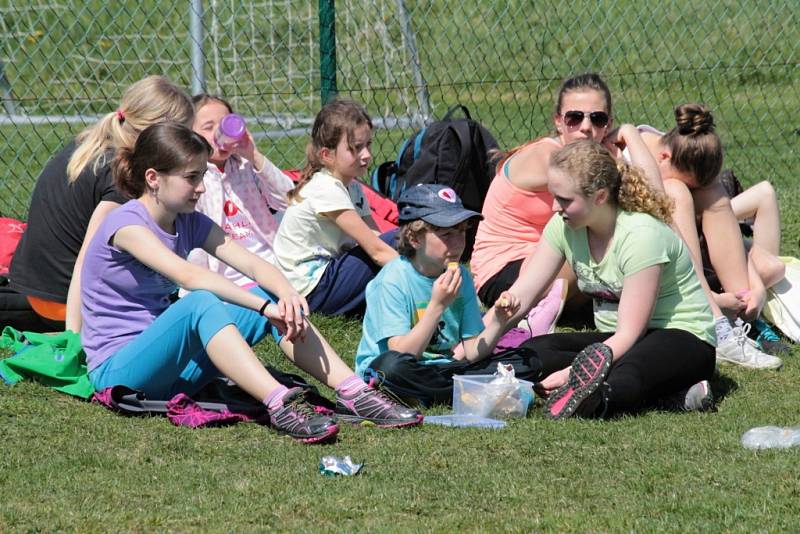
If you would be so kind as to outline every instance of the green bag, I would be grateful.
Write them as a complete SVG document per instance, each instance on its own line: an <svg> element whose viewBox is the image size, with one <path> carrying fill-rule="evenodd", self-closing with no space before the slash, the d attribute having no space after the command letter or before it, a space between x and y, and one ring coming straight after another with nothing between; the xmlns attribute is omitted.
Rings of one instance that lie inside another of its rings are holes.
<svg viewBox="0 0 800 534"><path fill-rule="evenodd" d="M58 391L85 399L90 398L95 390L87 376L86 357L81 345L79 334L69 331L56 334L46 334L30 332L20 332L11 327L5 327L0 338L0 348L10 349L16 353L12 356L0 361L0 379L8 384L14 384L26 378L39 382Z"/></svg>

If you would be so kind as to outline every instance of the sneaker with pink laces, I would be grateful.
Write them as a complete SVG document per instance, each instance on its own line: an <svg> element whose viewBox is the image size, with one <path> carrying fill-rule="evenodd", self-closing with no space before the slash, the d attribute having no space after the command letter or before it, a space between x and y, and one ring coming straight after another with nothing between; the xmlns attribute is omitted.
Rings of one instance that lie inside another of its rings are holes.
<svg viewBox="0 0 800 534"><path fill-rule="evenodd" d="M296 440L306 443L316 443L334 439L340 428L332 417L317 412L314 407L305 400L305 393L302 388L296 387L289 390L284 396L282 407L269 411L271 426L280 434L287 434Z"/></svg>
<svg viewBox="0 0 800 534"><path fill-rule="evenodd" d="M571 366L567 383L556 390L549 395L544 405L544 411L547 418L556 420L571 416L585 400L601 386L608 375L613 357L611 349L603 343L593 343L578 353Z"/></svg>
<svg viewBox="0 0 800 534"><path fill-rule="evenodd" d="M375 379L371 379L367 387L351 395L347 395L337 391L336 398L336 417L343 421L360 424L372 424L381 428L397 428L418 425L423 421L423 415L415 409L406 407L390 398L387 394L379 390L375 383Z"/></svg>
<svg viewBox="0 0 800 534"><path fill-rule="evenodd" d="M527 325L532 337L553 333L557 322L562 312L566 295L567 287L565 280L559 278L554 281L550 290L545 297L538 302L530 311L527 316Z"/></svg>

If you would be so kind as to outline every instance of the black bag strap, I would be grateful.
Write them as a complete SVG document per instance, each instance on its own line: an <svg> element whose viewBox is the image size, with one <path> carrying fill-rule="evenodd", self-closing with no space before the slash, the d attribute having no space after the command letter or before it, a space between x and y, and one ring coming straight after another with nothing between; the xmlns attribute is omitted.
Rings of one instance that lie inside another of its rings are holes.
<svg viewBox="0 0 800 534"><path fill-rule="evenodd" d="M456 111L461 110L467 119L472 120L471 115L467 107L461 104L456 104L451 107L444 116L442 120L444 121L451 120L453 115Z"/></svg>
<svg viewBox="0 0 800 534"><path fill-rule="evenodd" d="M462 122L450 125L449 130L453 131L460 144L460 152L463 156L465 150L472 145L472 141L469 130L468 124ZM464 168L469 163L462 157L460 157L453 175L458 176L462 173ZM461 196L464 191L456 191ZM437 177L438 175L438 168L437 170Z"/></svg>
<svg viewBox="0 0 800 534"><path fill-rule="evenodd" d="M397 173L398 167L395 160L390 160L381 164L373 171L372 180L372 188L378 191L384 196L389 197L391 194L391 185L390 181L391 177Z"/></svg>

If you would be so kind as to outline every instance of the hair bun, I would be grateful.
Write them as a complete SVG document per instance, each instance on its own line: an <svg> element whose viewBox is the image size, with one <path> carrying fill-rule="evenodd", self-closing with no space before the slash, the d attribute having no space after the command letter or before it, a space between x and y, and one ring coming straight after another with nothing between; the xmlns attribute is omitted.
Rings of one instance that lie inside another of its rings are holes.
<svg viewBox="0 0 800 534"><path fill-rule="evenodd" d="M675 108L675 115L677 130L680 135L693 136L709 134L714 132L714 123L713 116L709 108L701 104L684 104Z"/></svg>

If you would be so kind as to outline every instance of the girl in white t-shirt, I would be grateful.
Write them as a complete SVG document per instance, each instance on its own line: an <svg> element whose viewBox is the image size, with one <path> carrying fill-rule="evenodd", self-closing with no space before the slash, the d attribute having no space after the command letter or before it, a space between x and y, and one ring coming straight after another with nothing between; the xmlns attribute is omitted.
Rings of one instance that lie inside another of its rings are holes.
<svg viewBox="0 0 800 534"><path fill-rule="evenodd" d="M295 186L290 178L257 150L249 131L244 140L229 150L215 143L214 134L223 118L233 112L231 105L220 97L200 94L192 97L195 108L194 131L204 137L213 148L204 178L205 192L198 201L197 210L207 215L229 235L236 243L270 263L274 263L273 243L280 221L280 217L287 206L286 194ZM235 283L246 288L253 287L255 282L201 250L196 250L190 255L189 260L221 274Z"/></svg>
<svg viewBox="0 0 800 534"><path fill-rule="evenodd" d="M324 106L315 118L306 152L307 162L297 185L288 195L289 202L274 243L276 264L300 294L307 298L311 311L330 315L349 315L363 312L365 300L364 291L367 284L387 262L396 257L397 253L391 245L396 231L380 235L371 216L370 208L357 179L365 173L371 159L372 122L362 106L350 100L334 100Z"/></svg>

